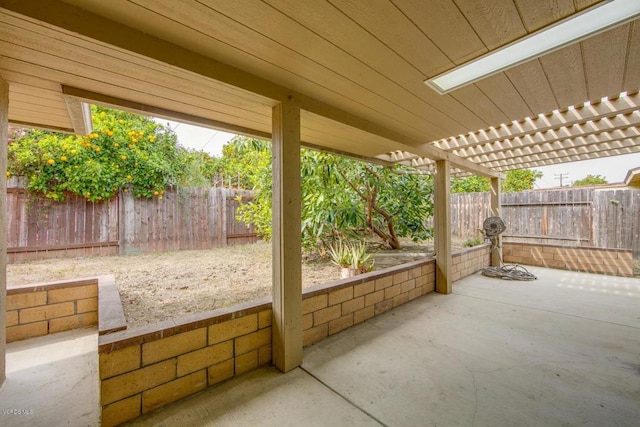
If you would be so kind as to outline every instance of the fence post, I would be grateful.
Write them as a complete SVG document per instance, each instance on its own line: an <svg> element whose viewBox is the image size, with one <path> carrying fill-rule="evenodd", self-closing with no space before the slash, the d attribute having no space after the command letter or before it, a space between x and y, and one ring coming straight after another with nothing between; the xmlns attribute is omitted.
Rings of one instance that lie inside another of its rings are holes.
<svg viewBox="0 0 640 427"><path fill-rule="evenodd" d="M120 189L118 195L119 202L118 207L118 229L119 253L120 255L124 254L126 250L125 232L125 201L123 195L123 191L124 190Z"/></svg>
<svg viewBox="0 0 640 427"><path fill-rule="evenodd" d="M218 194L218 188L214 187L210 187L208 191L209 191L209 195L207 207L207 218L209 234L209 246L215 247L220 246L220 217L218 214L218 201L219 203Z"/></svg>
<svg viewBox="0 0 640 427"><path fill-rule="evenodd" d="M120 255L124 254L125 247L124 236L124 201L122 195L122 189L120 189L117 196L118 204L117 214L118 234L118 254Z"/></svg>
<svg viewBox="0 0 640 427"><path fill-rule="evenodd" d="M491 216L501 217L501 196L500 187L501 183L499 178L495 178L491 177L491 197L490 204ZM491 253L491 266L500 266L502 258L502 236L499 235L495 237L495 247L492 248Z"/></svg>
<svg viewBox="0 0 640 427"><path fill-rule="evenodd" d="M221 190L222 213L221 218L222 242L222 246L228 246L228 208L229 210L228 197L232 190L223 188Z"/></svg>
<svg viewBox="0 0 640 427"><path fill-rule="evenodd" d="M133 247L133 243L135 242L135 207L134 205L135 201L132 192L125 192L121 190L119 196L121 199L121 206L120 211L121 215L119 219L120 229L120 254L128 254L137 252L137 248Z"/></svg>

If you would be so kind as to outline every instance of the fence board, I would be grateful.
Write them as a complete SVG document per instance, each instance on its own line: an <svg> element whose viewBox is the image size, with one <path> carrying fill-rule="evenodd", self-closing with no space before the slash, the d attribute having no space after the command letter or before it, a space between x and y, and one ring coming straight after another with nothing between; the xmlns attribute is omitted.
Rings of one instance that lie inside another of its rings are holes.
<svg viewBox="0 0 640 427"><path fill-rule="evenodd" d="M245 191L237 191L228 194L226 197L228 213L227 216L227 240L228 244L237 244L252 243L256 241L256 236L251 226L249 226L241 222L236 220L237 211L241 204L251 199L250 193Z"/></svg>
<svg viewBox="0 0 640 427"><path fill-rule="evenodd" d="M615 249L628 249L637 248L640 243L640 190L623 187L605 189L583 188L573 188L515 193L505 193L501 194L502 216L508 226L504 236L506 241L555 244L571 246L591 246ZM483 219L490 215L490 202L487 193L452 194L452 234L461 239L475 238L475 230L481 227Z"/></svg>
<svg viewBox="0 0 640 427"><path fill-rule="evenodd" d="M256 238L253 228L239 222L235 217L240 202L235 200L236 195L247 198L251 193L221 188L185 188L166 192L162 198L137 199L128 191L109 201L91 203L82 197L68 196L64 202L56 202L28 193L25 188L9 188L7 192L7 231L9 262L19 262L65 256L109 255L117 253L133 253L195 249L206 249L231 243L255 242Z"/></svg>
<svg viewBox="0 0 640 427"><path fill-rule="evenodd" d="M114 246L114 241L107 232L109 223L115 220L108 210L111 203L107 202L97 205L85 203L83 198L69 196L64 202L57 202L27 193L24 188L9 188L7 194L7 250L9 261L14 262L21 260L40 259L64 254L71 249L74 254L80 253L87 254L102 246ZM84 222L78 219L89 217L96 220ZM83 248L87 243L86 235L89 235L91 246Z"/></svg>
<svg viewBox="0 0 640 427"><path fill-rule="evenodd" d="M125 228L134 227L136 232L124 231L124 236L134 236L130 239L125 239L128 253L169 250L206 249L227 244L227 241L235 243L253 242L257 239L253 230L235 219L236 210L240 203L235 200L236 191L219 188L195 189L180 189L165 193L163 199L135 199L128 195L123 195L123 203L135 205L136 222L126 221Z"/></svg>

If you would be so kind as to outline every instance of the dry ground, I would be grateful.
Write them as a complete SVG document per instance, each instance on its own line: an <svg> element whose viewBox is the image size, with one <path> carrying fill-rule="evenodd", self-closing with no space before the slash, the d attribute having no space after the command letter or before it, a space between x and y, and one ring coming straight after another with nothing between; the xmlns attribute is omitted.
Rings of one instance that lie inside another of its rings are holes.
<svg viewBox="0 0 640 427"><path fill-rule="evenodd" d="M129 326L139 326L191 313L206 311L260 298L271 294L271 244L262 242L254 244L206 250L92 258L73 258L39 261L26 264L12 264L7 267L7 286L39 283L109 274L114 274ZM303 288L339 279L340 269L325 259L312 260L306 258L303 263ZM376 268L378 269L424 257L427 247L406 244L404 251L380 251L376 257Z"/></svg>
<svg viewBox="0 0 640 427"><path fill-rule="evenodd" d="M7 285L30 284L109 274L114 274L129 326L147 324L186 314L211 310L270 295L271 289L271 248L269 244L259 243L251 245L234 246L209 250L186 251L125 256L90 258L59 259L9 265L7 269ZM303 287L338 279L340 275L337 267L326 261L316 262L306 262L303 266Z"/></svg>

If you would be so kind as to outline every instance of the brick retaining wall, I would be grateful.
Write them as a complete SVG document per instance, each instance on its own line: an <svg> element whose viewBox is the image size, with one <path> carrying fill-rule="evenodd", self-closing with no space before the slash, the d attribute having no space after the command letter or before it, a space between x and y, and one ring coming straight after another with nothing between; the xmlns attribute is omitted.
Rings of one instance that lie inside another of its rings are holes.
<svg viewBox="0 0 640 427"><path fill-rule="evenodd" d="M7 342L11 342L73 329L96 325L98 320L98 282L96 278L33 285L14 287L7 289L7 303L6 320Z"/></svg>
<svg viewBox="0 0 640 427"><path fill-rule="evenodd" d="M416 261L387 269L304 289L302 306L303 322L303 342L305 346L315 343L325 338L407 302L434 290L435 282L435 259L432 258L426 261Z"/></svg>
<svg viewBox="0 0 640 427"><path fill-rule="evenodd" d="M230 378L269 363L271 359L271 299L254 302L148 326L99 336L99 364L101 384L102 424L106 426L117 425ZM433 291L435 279L433 258L304 289L303 294L303 330L304 346L309 345L426 293Z"/></svg>
<svg viewBox="0 0 640 427"><path fill-rule="evenodd" d="M522 243L503 243L503 257L505 263L514 263L575 271L606 274L627 277L633 277L633 259L631 250L606 249L585 247L579 247L575 248L562 246Z"/></svg>
<svg viewBox="0 0 640 427"><path fill-rule="evenodd" d="M269 363L271 359L271 298L134 329L99 336L99 364L101 384L102 425L111 426L127 421L228 379ZM302 299L304 345L307 346L434 290L435 284L435 258L426 259L358 276L304 289ZM487 244L454 254L453 272L460 278L474 273L489 263L489 250Z"/></svg>
<svg viewBox="0 0 640 427"><path fill-rule="evenodd" d="M271 359L271 301L264 301L238 305L228 309L223 309L135 329L99 336L99 370L101 385L102 426L113 426L134 418L230 378L269 363Z"/></svg>
<svg viewBox="0 0 640 427"><path fill-rule="evenodd" d="M452 281L454 282L460 279L468 276L482 269L482 268L490 265L490 244L483 244L478 246L463 249L458 251L452 255Z"/></svg>

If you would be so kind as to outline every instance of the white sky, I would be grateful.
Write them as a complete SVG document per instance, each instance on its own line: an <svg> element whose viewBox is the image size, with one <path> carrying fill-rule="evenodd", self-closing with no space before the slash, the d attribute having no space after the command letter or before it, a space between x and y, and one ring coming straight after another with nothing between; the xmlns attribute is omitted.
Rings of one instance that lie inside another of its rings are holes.
<svg viewBox="0 0 640 427"><path fill-rule="evenodd" d="M215 156L221 156L222 152L222 146L236 135L235 134L196 126L163 119L154 119L159 123L164 125L168 124L177 134L179 144L186 148L190 148L204 151Z"/></svg>
<svg viewBox="0 0 640 427"><path fill-rule="evenodd" d="M543 177L536 182L536 188L559 187L559 179L555 179L555 175L565 174L569 176L563 178L563 185L570 185L574 181L582 179L588 175L600 175L605 177L609 183L621 183L626 176L629 169L640 167L640 153L576 162L566 163L557 165L534 168L544 173Z"/></svg>
<svg viewBox="0 0 640 427"><path fill-rule="evenodd" d="M559 186L559 180L554 176L564 174L563 185L570 185L575 181L583 178L590 174L603 176L611 183L618 183L623 181L629 169L640 167L640 153L585 161L535 168L543 173L543 177L537 181L536 188L547 188ZM221 156L222 146L236 135L233 134L157 118L158 123L167 124L177 133L179 143L185 147L204 151L215 156Z"/></svg>

